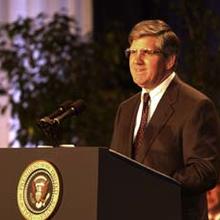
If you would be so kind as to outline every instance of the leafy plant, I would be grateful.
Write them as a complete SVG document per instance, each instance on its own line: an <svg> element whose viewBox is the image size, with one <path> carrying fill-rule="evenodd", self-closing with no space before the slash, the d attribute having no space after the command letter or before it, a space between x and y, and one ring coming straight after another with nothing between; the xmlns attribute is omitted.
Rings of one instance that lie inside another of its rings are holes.
<svg viewBox="0 0 220 220"><path fill-rule="evenodd" d="M120 101L130 94L133 88L128 88L124 89L129 76L126 72L125 63L123 56L124 45L118 42L126 41L121 31L105 33L101 40L94 42L90 36L81 36L80 31L74 19L64 14L56 14L49 20L44 14L40 14L35 18L21 18L13 23L6 24L2 24L0 28L0 55L1 67L7 74L9 82L9 86L6 90L12 107L12 115L18 118L20 124L16 138L23 147L29 144L36 144L48 142L45 138L40 130L36 125L36 120L48 114L59 107L59 105L66 100L70 100L84 99L87 104L87 109L81 116L73 118L64 122L59 130L62 134L61 143L71 143L87 145L108 145L110 140L111 133L116 107ZM2 90L5 88L1 85Z"/></svg>

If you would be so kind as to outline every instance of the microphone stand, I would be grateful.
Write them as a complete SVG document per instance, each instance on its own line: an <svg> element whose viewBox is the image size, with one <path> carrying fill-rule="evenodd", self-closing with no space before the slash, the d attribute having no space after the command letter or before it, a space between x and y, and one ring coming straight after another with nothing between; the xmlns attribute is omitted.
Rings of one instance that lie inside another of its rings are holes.
<svg viewBox="0 0 220 220"><path fill-rule="evenodd" d="M60 128L59 123L58 123L53 119L51 119L47 117L43 122L40 121L36 123L43 132L48 139L50 144L54 147L59 147L59 141L57 140L60 140Z"/></svg>

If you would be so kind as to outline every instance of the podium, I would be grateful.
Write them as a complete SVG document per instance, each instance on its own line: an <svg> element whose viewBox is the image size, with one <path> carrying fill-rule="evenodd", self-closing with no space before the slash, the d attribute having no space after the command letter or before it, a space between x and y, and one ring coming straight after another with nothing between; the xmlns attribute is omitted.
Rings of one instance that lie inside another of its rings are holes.
<svg viewBox="0 0 220 220"><path fill-rule="evenodd" d="M59 199L59 204L49 219L58 220L144 220L142 219L157 220L165 219L174 220L181 220L181 200L180 185L172 179L160 173L146 167L117 153L101 147L76 147L74 148L39 148L29 149L25 148L17 149L0 149L0 159L1 163L0 170L1 175L0 188L1 201L0 204L0 219L24 219L19 209L17 199L17 188L22 174L27 166L37 160L43 160L47 161L55 166L59 174L61 181L61 195Z"/></svg>

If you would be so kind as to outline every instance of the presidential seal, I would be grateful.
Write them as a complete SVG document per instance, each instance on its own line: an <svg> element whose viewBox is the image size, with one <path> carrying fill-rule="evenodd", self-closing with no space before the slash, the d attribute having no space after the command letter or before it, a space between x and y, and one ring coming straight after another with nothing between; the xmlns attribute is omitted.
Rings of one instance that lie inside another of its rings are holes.
<svg viewBox="0 0 220 220"><path fill-rule="evenodd" d="M48 218L54 211L57 206L60 195L60 180L57 172L54 166L50 163L42 160L38 160L30 164L23 172L20 178L17 188L17 200L19 209L24 218L28 220L44 220Z"/></svg>

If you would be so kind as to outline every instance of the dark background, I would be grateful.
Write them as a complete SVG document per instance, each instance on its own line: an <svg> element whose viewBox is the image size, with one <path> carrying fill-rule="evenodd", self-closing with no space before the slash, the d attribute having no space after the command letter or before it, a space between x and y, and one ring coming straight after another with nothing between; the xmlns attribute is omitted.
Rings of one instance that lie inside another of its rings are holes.
<svg viewBox="0 0 220 220"><path fill-rule="evenodd" d="M171 21L175 18L176 19L174 14L170 11L174 3L175 4L179 4L178 0L163 1L141 0L126 0L110 1L94 0L94 30L95 34L103 31L114 22L121 22L124 26L125 30L128 32L133 25L139 21L146 19L163 19L168 21L172 23L179 23Z"/></svg>
<svg viewBox="0 0 220 220"><path fill-rule="evenodd" d="M196 0L192 1L184 0L129 0L111 1L94 0L94 38L97 39L104 33L118 25L124 33L128 35L132 27L141 20L150 19L161 19L168 23L181 40L181 52L179 62L178 74L184 79L194 86L208 95L216 102L218 109L220 109L220 101L216 94L220 94L218 83L220 83L218 58L220 49L219 45L220 41L219 34L220 36L220 2L217 0Z"/></svg>
<svg viewBox="0 0 220 220"><path fill-rule="evenodd" d="M184 33L181 25L184 21L184 17L181 13L181 8L183 4L186 4L191 1L185 0L129 0L120 0L116 1L106 0L107 1L99 0L93 0L93 4L94 16L93 18L94 22L94 32L96 35L104 31L109 27L115 22L119 22L124 25L125 31L129 32L132 26L138 22L145 19L161 19L168 23L173 27L177 34L184 35ZM204 10L207 11L211 10L215 13L220 13L220 2L217 0L195 0L188 4L193 4L198 6L193 9L198 10L198 14ZM190 8L187 13L191 13Z"/></svg>

